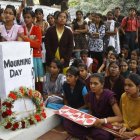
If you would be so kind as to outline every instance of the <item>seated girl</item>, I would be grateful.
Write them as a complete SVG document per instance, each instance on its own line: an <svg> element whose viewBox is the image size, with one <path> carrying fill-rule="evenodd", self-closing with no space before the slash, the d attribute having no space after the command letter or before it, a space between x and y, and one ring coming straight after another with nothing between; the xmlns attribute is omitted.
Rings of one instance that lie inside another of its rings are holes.
<svg viewBox="0 0 140 140"><path fill-rule="evenodd" d="M84 108L85 106L85 98L88 92L87 93L87 89L85 85L79 78L79 72L78 68L72 66L67 70L66 75L66 81L63 86L64 94L64 104L77 109Z"/></svg>
<svg viewBox="0 0 140 140"><path fill-rule="evenodd" d="M87 65L83 63L80 63L78 67L79 71L79 78L84 82L86 86L88 91L89 91L90 87L90 75L92 75L88 72Z"/></svg>
<svg viewBox="0 0 140 140"><path fill-rule="evenodd" d="M139 93L140 87L140 76L137 74L130 74L128 78L126 79L125 80L125 85L124 90L125 88L125 93L122 94L121 99L120 105L121 107L123 117L123 121L122 128L120 130L120 134L122 134L128 137L133 138L131 137L136 137L135 140L139 140L140 138L140 116L139 118L140 110L140 91ZM125 137L124 138L125 140Z"/></svg>
<svg viewBox="0 0 140 140"><path fill-rule="evenodd" d="M64 121L64 126L67 131L72 135L77 137L81 140L82 139L84 140L89 135L95 140L112 140L113 138L113 136L108 132L100 128L103 124L118 122L121 122L122 120L121 112L118 106L116 99L115 99L113 94L112 91L108 90L103 88L104 82L104 77L100 74L94 73L96 74L91 75L90 84L90 88L91 92L86 96L86 101L89 107L90 111L92 115L98 118L93 125L89 128L84 127L67 120Z"/></svg>
<svg viewBox="0 0 140 140"><path fill-rule="evenodd" d="M52 61L50 65L50 72L46 73L45 77L44 78L43 89L44 97L44 101L45 99L48 106L48 103L61 103L62 105L63 101L63 84L66 79L65 75L64 75L60 72L62 72L62 65L60 61L55 59L55 60Z"/></svg>

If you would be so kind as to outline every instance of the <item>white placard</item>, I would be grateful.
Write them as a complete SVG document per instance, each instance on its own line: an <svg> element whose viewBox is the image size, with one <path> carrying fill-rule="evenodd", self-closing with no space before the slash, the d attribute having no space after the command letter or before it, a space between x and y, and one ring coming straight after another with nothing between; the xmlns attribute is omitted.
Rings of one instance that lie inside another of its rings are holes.
<svg viewBox="0 0 140 140"><path fill-rule="evenodd" d="M30 44L27 42L16 42L12 41L14 42L0 42L0 98L4 99L5 98L6 98L10 91L18 88L21 86L25 86L34 89L35 85L33 65L32 51L30 48Z"/></svg>

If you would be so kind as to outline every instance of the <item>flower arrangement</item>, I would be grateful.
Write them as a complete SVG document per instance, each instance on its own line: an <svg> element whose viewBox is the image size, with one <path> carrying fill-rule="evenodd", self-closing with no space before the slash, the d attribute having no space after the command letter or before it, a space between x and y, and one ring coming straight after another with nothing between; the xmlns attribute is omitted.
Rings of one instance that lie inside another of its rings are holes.
<svg viewBox="0 0 140 140"><path fill-rule="evenodd" d="M41 95L38 91L26 88L27 87L20 87L18 90L10 91L8 98L3 101L1 109L2 111L2 124L5 129L9 129L14 131L18 129L27 128L34 124L35 124L41 121L46 118L46 113L44 111L44 106L43 99ZM13 104L17 99L24 98L22 97L27 97L31 99L35 105L36 107L36 112L32 114L27 117L22 119L19 121L16 120L16 115L13 111L12 113Z"/></svg>

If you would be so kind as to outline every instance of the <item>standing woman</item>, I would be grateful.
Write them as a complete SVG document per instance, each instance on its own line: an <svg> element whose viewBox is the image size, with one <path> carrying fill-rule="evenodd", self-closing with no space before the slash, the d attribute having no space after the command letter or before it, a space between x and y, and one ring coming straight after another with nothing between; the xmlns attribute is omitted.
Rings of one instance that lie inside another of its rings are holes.
<svg viewBox="0 0 140 140"><path fill-rule="evenodd" d="M99 64L100 67L103 61L103 38L105 34L105 26L102 21L102 15L98 13L96 13L95 16L95 23L91 23L89 27L89 31L90 35L89 40L89 48L91 57L98 60Z"/></svg>
<svg viewBox="0 0 140 140"><path fill-rule="evenodd" d="M50 62L55 58L59 60L63 65L64 69L63 70L64 74L66 70L69 65L70 59L72 55L73 45L73 35L70 29L69 29L65 26L67 19L67 14L64 12L58 12L58 14L56 16L56 25L51 27L47 30L45 38L46 52L46 62L49 67Z"/></svg>
<svg viewBox="0 0 140 140"><path fill-rule="evenodd" d="M133 139L135 140L139 140L140 138L140 116L139 118L140 110L140 80L140 76L136 74L130 74L128 78L126 79L125 80L125 85L124 90L125 88L125 93L122 94L121 99L120 105L121 107L123 117L123 121L122 128L120 130L120 134L123 134L131 138L135 137L137 137Z"/></svg>
<svg viewBox="0 0 140 140"><path fill-rule="evenodd" d="M25 24L24 29L24 35L21 36L22 40L26 42L30 42L30 47L33 48L33 61L35 72L36 85L36 89L40 91L41 93L42 91L42 87L41 87L42 85L44 73L43 70L43 66L41 56L42 58L41 50L42 36L40 27L33 24L35 17L35 13L29 8L25 8L23 11L23 15Z"/></svg>
<svg viewBox="0 0 140 140"><path fill-rule="evenodd" d="M21 35L23 35L23 31L24 33L22 26L15 24L14 25L14 21L16 17L16 10L14 6L12 5L7 5L4 11L4 15L5 23L2 25L0 25L0 29L2 40L3 41L15 41L22 40L18 37Z"/></svg>
<svg viewBox="0 0 140 140"><path fill-rule="evenodd" d="M86 37L86 34L88 30L88 26L86 21L84 21L83 14L83 12L79 10L76 12L76 18L72 23L72 28L74 36L75 46L74 50L76 55L76 58L80 58L80 51L84 49L88 49Z"/></svg>

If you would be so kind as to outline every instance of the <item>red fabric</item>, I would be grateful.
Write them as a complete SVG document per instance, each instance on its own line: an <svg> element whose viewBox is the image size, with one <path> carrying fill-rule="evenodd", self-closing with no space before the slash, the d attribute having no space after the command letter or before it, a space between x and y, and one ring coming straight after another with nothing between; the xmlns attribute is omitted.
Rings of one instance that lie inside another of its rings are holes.
<svg viewBox="0 0 140 140"><path fill-rule="evenodd" d="M132 18L134 19L128 18L128 20L126 16L125 18L123 18L121 25L123 28L126 28L125 31L136 31L138 27L138 22L136 18Z"/></svg>
<svg viewBox="0 0 140 140"><path fill-rule="evenodd" d="M35 35L36 37L34 40L29 38L30 37L26 37L24 40L24 41L29 42L30 42L31 49L32 47L33 49L33 57L42 57L41 49L42 37L41 30L39 26L37 26L33 25L33 27L31 31L30 35ZM27 35L26 30L26 27L24 27L24 35L28 36Z"/></svg>

